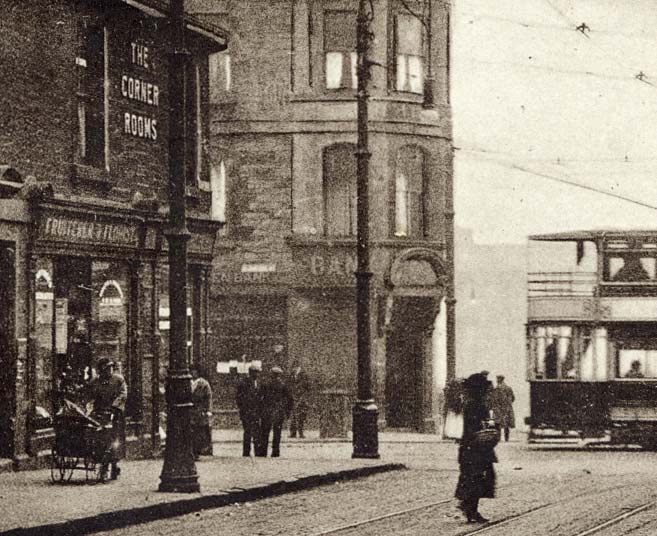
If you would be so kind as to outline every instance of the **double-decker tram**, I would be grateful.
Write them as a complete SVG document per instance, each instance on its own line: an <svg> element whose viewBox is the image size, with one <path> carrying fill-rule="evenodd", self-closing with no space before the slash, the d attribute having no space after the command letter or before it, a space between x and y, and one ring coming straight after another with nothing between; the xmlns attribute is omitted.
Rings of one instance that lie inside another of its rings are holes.
<svg viewBox="0 0 657 536"><path fill-rule="evenodd" d="M637 444L650 449L657 449L657 231L594 230L530 236L528 252L527 374L530 385L529 441L536 442L549 438L577 438L613 444Z"/></svg>

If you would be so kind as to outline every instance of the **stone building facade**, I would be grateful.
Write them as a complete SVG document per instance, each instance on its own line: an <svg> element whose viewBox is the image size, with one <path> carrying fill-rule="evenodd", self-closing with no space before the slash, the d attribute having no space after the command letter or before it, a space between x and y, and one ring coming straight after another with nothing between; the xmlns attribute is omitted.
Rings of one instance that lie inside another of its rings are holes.
<svg viewBox="0 0 657 536"><path fill-rule="evenodd" d="M211 286L211 332L208 355L218 414L228 420L235 416L234 382L252 360L261 361L264 367L302 365L313 382L314 417L325 404L322 392L339 390L355 397L357 368L355 303L356 231L356 179L355 146L357 138L355 80L357 0L191 0L188 7L204 21L224 21L231 34L231 50L210 56L210 83L212 180L226 192L225 226L218 241ZM452 160L453 156L449 85L449 2L374 0L371 28L374 35L369 105L370 169L370 220L372 247L372 367L382 426L433 431L440 420L440 394L446 377L454 369L454 340ZM433 90L433 98L425 96L425 86Z"/></svg>
<svg viewBox="0 0 657 536"><path fill-rule="evenodd" d="M0 429L0 457L19 465L34 464L50 447L53 435L52 418L63 398L76 396L76 387L88 380L99 357L113 358L128 382L127 425L129 453L144 456L159 446L160 389L168 360L168 283L166 229L168 186L168 37L165 1L1 0L0 5L0 63L3 67L3 90L0 94L0 251L2 303L0 345ZM191 54L187 69L188 135L190 141L186 167L190 238L188 301L190 360L197 361L204 350L209 324L208 285L215 238L221 224L214 215L207 154L208 55L226 49L226 34L219 26L188 16L187 46Z"/></svg>

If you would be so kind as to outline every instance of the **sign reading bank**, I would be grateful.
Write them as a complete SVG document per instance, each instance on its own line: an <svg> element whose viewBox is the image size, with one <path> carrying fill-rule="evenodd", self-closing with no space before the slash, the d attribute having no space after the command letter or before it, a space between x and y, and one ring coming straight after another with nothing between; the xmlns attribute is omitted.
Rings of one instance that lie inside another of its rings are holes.
<svg viewBox="0 0 657 536"><path fill-rule="evenodd" d="M152 81L153 74L152 51L148 46L135 42L130 42L129 63L132 72L121 73L120 88L122 97L127 100L134 109L123 112L123 133L133 137L157 141L158 133L158 123L154 113L159 106L160 92L159 86Z"/></svg>

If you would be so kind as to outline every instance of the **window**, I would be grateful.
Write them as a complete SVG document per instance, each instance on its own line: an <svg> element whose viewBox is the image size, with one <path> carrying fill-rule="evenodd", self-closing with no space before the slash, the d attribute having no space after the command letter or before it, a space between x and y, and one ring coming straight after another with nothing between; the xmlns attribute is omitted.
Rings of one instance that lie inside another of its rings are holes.
<svg viewBox="0 0 657 536"><path fill-rule="evenodd" d="M423 94L423 61L422 24L417 18L410 15L398 15L395 20L396 75L396 90L406 92Z"/></svg>
<svg viewBox="0 0 657 536"><path fill-rule="evenodd" d="M223 159L218 166L213 164L211 167L211 218L216 221L225 222L226 196L226 171Z"/></svg>
<svg viewBox="0 0 657 536"><path fill-rule="evenodd" d="M357 220L356 195L356 169L355 146L348 144L341 144L328 147L324 153L323 183L324 203L324 235L329 236L355 236Z"/></svg>
<svg viewBox="0 0 657 536"><path fill-rule="evenodd" d="M209 57L209 78L210 100L211 103L221 102L222 96L231 91L232 84L231 69L231 56L225 52L211 54Z"/></svg>
<svg viewBox="0 0 657 536"><path fill-rule="evenodd" d="M643 255L639 253L629 253L621 255L607 257L607 276L605 279L612 282L630 282L655 281L656 275L656 260L654 256Z"/></svg>
<svg viewBox="0 0 657 536"><path fill-rule="evenodd" d="M95 167L108 167L107 106L107 30L103 27L85 25L83 29L83 40L81 54L76 59L76 63L80 71L79 81L78 102L79 156L81 163Z"/></svg>
<svg viewBox="0 0 657 536"><path fill-rule="evenodd" d="M356 13L351 11L326 11L324 15L324 41L326 89L357 88L357 73L356 68L357 64L356 43Z"/></svg>
<svg viewBox="0 0 657 536"><path fill-rule="evenodd" d="M528 333L529 379L603 381L607 378L607 330L603 328L593 328L589 326L569 325L530 326Z"/></svg>
<svg viewBox="0 0 657 536"><path fill-rule="evenodd" d="M186 173L187 183L191 185L198 185L199 181L204 180L203 173L203 146L204 138L203 133L202 110L201 79L201 69L199 64L192 62L187 66L186 87L186 134L188 142L186 147L187 151L186 160Z"/></svg>
<svg viewBox="0 0 657 536"><path fill-rule="evenodd" d="M424 237L426 232L425 225L425 175L425 159L423 151L419 148L409 146L401 149L398 154L395 181L395 196L394 205L395 209L394 222L394 235L400 237Z"/></svg>

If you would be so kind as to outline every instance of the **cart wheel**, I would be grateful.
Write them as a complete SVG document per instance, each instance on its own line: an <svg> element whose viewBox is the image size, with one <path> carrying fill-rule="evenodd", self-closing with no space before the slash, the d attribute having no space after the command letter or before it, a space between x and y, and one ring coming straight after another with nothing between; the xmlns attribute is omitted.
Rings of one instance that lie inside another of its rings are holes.
<svg viewBox="0 0 657 536"><path fill-rule="evenodd" d="M70 481L77 463L77 459L73 457L65 457L53 452L51 456L51 480L54 482L59 482Z"/></svg>
<svg viewBox="0 0 657 536"><path fill-rule="evenodd" d="M95 482L100 480L100 470L101 466L94 461L91 457L86 457L84 460L85 477L87 482Z"/></svg>

